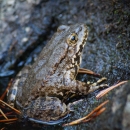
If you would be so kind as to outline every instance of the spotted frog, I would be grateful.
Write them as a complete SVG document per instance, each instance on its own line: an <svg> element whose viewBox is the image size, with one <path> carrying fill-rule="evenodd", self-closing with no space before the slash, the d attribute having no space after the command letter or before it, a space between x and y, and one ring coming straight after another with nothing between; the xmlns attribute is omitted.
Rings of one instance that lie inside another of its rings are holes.
<svg viewBox="0 0 130 130"><path fill-rule="evenodd" d="M86 25L82 24L77 24L69 26L62 25L58 27L57 32L53 36L49 42L43 49L41 53L35 62L31 67L29 66L25 68L19 73L10 90L8 97L8 103L15 105L16 108L21 110L23 115L28 117L31 120L37 122L49 122L57 120L65 115L70 112L70 108L63 99L69 94L67 93L76 94L81 94L85 95L94 90L92 86L87 84L87 83L76 80L77 73L78 73L81 62L81 58L82 52L88 36L88 30Z"/></svg>

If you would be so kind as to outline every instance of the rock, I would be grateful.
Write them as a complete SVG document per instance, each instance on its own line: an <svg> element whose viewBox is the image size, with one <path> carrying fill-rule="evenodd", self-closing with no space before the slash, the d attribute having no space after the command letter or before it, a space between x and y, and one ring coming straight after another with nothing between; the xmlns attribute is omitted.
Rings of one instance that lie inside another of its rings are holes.
<svg viewBox="0 0 130 130"><path fill-rule="evenodd" d="M38 5L41 1L42 0L27 0L27 2L34 5Z"/></svg>
<svg viewBox="0 0 130 130"><path fill-rule="evenodd" d="M130 130L130 94L128 94L127 97L126 106L125 104L123 115L123 121L122 122L123 126L123 130ZM129 85L129 87L130 87L130 86Z"/></svg>
<svg viewBox="0 0 130 130"><path fill-rule="evenodd" d="M113 92L109 95L113 97L109 97L109 102L107 106L106 107L106 111L98 117L93 122L87 123L89 124L89 128L86 129L89 130L99 130L100 127L100 130L117 130L115 129L122 130L130 130L130 82L128 82L128 84L123 85L119 87Z"/></svg>
<svg viewBox="0 0 130 130"><path fill-rule="evenodd" d="M47 40L51 37L53 33L59 25L64 24L66 25L78 23L83 23L87 24L89 30L89 34L87 43L84 49L83 55L82 59L83 59L81 67L84 68L89 69L104 76L108 78L107 82L110 86L118 81L126 80L130 79L130 61L129 63L130 55L130 39L129 35L130 29L130 21L129 19L130 15L129 11L130 7L129 0L115 0L111 2L110 0L102 1L104 0L77 0L79 1L73 0L69 1L61 0L42 0L0 0L0 6L1 4L0 12L1 10L0 19L0 83L1 88L3 88L3 83L6 87L8 82L2 79L2 77L7 78L13 74L22 66L31 63L33 58L35 59L45 44ZM80 129L84 130L89 129L93 130L100 129L105 130L116 129L125 129L123 130L129 129L129 96L127 96L130 88L129 84L125 87L120 87L115 90L111 94L111 98L109 97L110 102L107 107L107 111L90 123L86 123L71 127L72 130L76 129ZM88 110L92 111L97 105L96 102L100 103L93 98L90 98L90 102L93 102L93 108L91 108L91 103L88 103L88 96L85 103L76 111L75 120L86 115ZM86 82L90 80L97 81L95 78L84 75L80 79ZM56 128L56 130L61 129L63 128ZM8 130L11 130L10 125ZM34 50L37 46L38 49ZM6 124L5 128L8 126Z"/></svg>
<svg viewBox="0 0 130 130"><path fill-rule="evenodd" d="M1 11L0 18L1 16L0 27L0 69L0 73L4 73L7 71L8 73L8 69L12 69L15 64L15 68L19 63L19 58L24 57L24 55L28 49L30 49L30 53L38 44L39 43L40 45L39 39L41 36L43 40L48 35L49 29L50 27L51 29L52 22L52 18L51 14L49 14L45 13L45 9L43 12L42 8L35 8L35 6L28 3L29 2L34 2L37 6L41 0L35 1L36 0L21 1L10 0L6 2L5 1L1 1ZM41 21L43 21L44 20L43 24ZM9 61L10 65L8 63Z"/></svg>

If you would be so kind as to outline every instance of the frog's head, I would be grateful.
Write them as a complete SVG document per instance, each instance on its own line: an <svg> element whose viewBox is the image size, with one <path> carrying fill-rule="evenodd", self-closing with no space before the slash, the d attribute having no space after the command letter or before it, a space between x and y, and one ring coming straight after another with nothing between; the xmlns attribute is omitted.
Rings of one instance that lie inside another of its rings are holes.
<svg viewBox="0 0 130 130"><path fill-rule="evenodd" d="M72 76L70 77L73 78L77 75L77 74L79 67L81 63L81 59L82 51L86 42L88 35L88 30L86 25L84 24L74 24L76 25L67 26L63 25L58 28L58 31L65 30L63 31L64 33L66 29L67 31L65 32L68 32L65 37L67 38L63 40L66 40L63 42L68 44L66 44L67 46L66 61L67 68L68 72L70 70Z"/></svg>
<svg viewBox="0 0 130 130"><path fill-rule="evenodd" d="M82 24L77 24L69 26L63 25L59 26L56 33L53 36L49 42L43 50L41 54L33 66L34 69L33 69L36 74L36 78L39 79L43 79L43 77L48 77L46 76L51 75L55 77L57 74L58 78L61 78L65 76L63 75L67 75L65 77L74 79L77 74L81 61L81 57L82 51L86 42L88 34L88 31L86 25ZM59 74L61 75L63 76L59 76Z"/></svg>

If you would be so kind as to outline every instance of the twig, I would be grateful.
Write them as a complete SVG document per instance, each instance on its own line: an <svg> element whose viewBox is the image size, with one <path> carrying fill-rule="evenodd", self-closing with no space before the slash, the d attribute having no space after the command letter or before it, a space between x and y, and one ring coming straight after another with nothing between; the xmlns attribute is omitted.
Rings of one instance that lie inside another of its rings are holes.
<svg viewBox="0 0 130 130"><path fill-rule="evenodd" d="M8 119L1 109L0 110L1 115L2 114L4 118L8 120Z"/></svg>
<svg viewBox="0 0 130 130"><path fill-rule="evenodd" d="M18 110L12 107L3 101L1 99L0 102L4 104L13 110L18 114L20 114L22 113Z"/></svg>
<svg viewBox="0 0 130 130"><path fill-rule="evenodd" d="M76 124L82 123L83 121L85 121L89 119L89 120L92 119L94 113L95 114L95 113L98 113L95 115L96 116L102 113L101 112L105 111L105 108L100 108L106 104L110 101L108 100L104 102L94 109L91 113L84 117L66 124L63 124L63 126L77 125ZM89 118L90 118L90 119Z"/></svg>
<svg viewBox="0 0 130 130"><path fill-rule="evenodd" d="M101 91L96 97L98 99L102 97L110 91L119 86L128 82L129 81L123 81L119 83L110 87L106 89Z"/></svg>

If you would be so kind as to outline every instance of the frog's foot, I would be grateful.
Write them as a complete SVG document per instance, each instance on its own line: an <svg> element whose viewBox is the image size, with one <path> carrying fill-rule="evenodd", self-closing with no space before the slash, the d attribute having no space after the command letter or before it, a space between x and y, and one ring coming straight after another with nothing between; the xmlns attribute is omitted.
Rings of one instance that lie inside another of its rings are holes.
<svg viewBox="0 0 130 130"><path fill-rule="evenodd" d="M82 68L79 68L79 69L78 73L87 74L99 77L101 75L99 74L98 74L90 70Z"/></svg>
<svg viewBox="0 0 130 130"><path fill-rule="evenodd" d="M76 124L87 122L92 120L98 116L106 110L106 108L104 107L102 107L110 101L108 100L104 102L94 109L91 113L84 117L79 119L66 124L63 124L63 126L65 126L78 125Z"/></svg>
<svg viewBox="0 0 130 130"><path fill-rule="evenodd" d="M90 85L90 89L89 89L88 93L90 93L100 88L107 87L109 86L107 84L103 84L99 85L101 82L102 84L102 82L107 80L108 79L104 77L100 79L96 82Z"/></svg>

